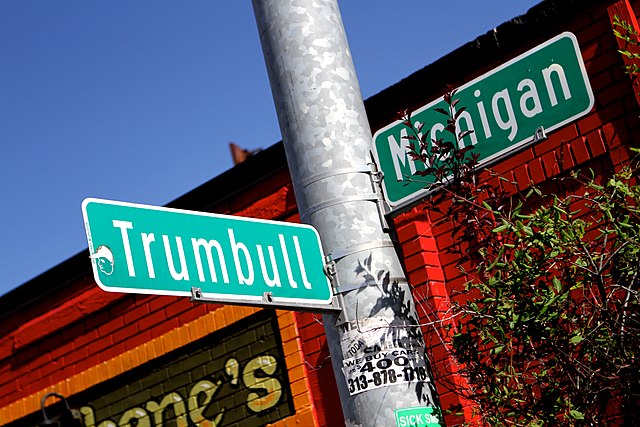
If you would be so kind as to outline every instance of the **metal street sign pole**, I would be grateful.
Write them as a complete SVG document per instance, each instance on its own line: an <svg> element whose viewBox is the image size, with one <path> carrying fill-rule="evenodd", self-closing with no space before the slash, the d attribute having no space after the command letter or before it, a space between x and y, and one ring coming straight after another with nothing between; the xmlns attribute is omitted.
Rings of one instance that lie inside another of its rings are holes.
<svg viewBox="0 0 640 427"><path fill-rule="evenodd" d="M410 408L420 414L440 414L439 404L425 353L425 347L410 287L390 238L384 231L379 194L370 156L371 133L336 0L253 0L253 5L298 206L303 222L311 224L319 231L325 250L334 260L334 284L343 308L341 317L324 316L324 323L345 418L348 426L394 426L398 420L409 419L402 413Z"/></svg>
<svg viewBox="0 0 640 427"><path fill-rule="evenodd" d="M182 296L189 296L195 301L285 308L323 312L332 312L337 309L325 270L324 256L317 231L311 226L189 211L97 199L86 199L82 206L95 281L105 291Z"/></svg>

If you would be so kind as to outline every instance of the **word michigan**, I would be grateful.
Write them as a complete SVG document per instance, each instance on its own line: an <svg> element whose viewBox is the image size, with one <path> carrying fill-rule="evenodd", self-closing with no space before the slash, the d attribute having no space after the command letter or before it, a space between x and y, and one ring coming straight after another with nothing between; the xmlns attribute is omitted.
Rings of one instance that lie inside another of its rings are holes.
<svg viewBox="0 0 640 427"><path fill-rule="evenodd" d="M550 132L589 112L593 108L594 100L576 38L572 33L563 33L462 86L456 92L457 106L467 108L457 116L458 131L473 130L460 141L461 145L474 147L474 153L479 154L479 161L484 164L513 152L520 147L532 142L538 129L543 128L546 132ZM384 173L383 185L389 204L396 206L409 202L424 193L429 178L411 179L415 173L426 168L425 164L411 160L407 154L409 144L418 142L408 139L408 128L399 120L378 131L374 136L374 152L380 168ZM449 109L442 97L412 112L412 120L422 126L422 132L429 132L428 139L453 138L444 134L447 117L436 111L436 108Z"/></svg>

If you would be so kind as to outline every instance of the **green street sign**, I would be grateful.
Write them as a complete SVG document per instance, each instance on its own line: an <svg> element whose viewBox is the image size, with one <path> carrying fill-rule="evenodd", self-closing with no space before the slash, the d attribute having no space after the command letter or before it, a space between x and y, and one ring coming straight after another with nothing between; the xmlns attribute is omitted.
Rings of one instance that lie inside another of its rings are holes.
<svg viewBox="0 0 640 427"><path fill-rule="evenodd" d="M332 304L332 290L324 270L324 257L317 231L312 226L188 211L90 198L83 201L82 207L94 276L98 285L105 291L164 295L189 296L205 302L215 301L251 305L266 305L294 307L326 307Z"/></svg>
<svg viewBox="0 0 640 427"><path fill-rule="evenodd" d="M415 407L411 408L406 408L395 410L396 423L396 427L441 427L442 425L439 419L437 409L434 407Z"/></svg>
<svg viewBox="0 0 640 427"><path fill-rule="evenodd" d="M536 133L541 127L548 133L588 113L593 107L594 99L576 38L572 33L565 32L460 87L455 96L466 109L459 117L457 122L459 131L475 130L462 140L465 146L473 145L481 164L486 164L514 152L519 148L534 141ZM407 140L407 127L399 120L379 130L373 137L374 154L380 169L384 174L383 187L387 200L392 207L399 207L415 200L427 191L428 177L416 176L412 182L414 172L427 169L423 163L412 161L407 155L407 145L418 142ZM442 137L447 117L433 110L438 107L447 110L447 105L442 97L420 108L412 114L412 118L423 125L422 132L429 132L429 139Z"/></svg>

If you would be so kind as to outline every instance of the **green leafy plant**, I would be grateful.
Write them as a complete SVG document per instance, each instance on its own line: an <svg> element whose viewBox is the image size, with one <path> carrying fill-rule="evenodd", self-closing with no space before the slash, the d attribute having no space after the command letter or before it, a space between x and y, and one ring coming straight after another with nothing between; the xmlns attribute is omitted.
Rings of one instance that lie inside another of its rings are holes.
<svg viewBox="0 0 640 427"><path fill-rule="evenodd" d="M525 195L513 190L516 184L484 170L483 180L478 179L477 157L460 143L464 135L457 132L455 91L449 91L445 97L450 111L440 111L447 116L449 141L428 139L405 113L405 124L410 130L408 151L414 160L425 162L426 170L421 175L430 175L437 189L426 202L426 208L441 219L434 224L451 230L452 252L459 256L459 265L466 278L464 288L453 302L454 320L451 348L471 388L457 391L477 403L479 419L493 426L609 425L612 420L625 425L640 425L640 188L635 181L637 173L631 166L611 176L583 175L576 171L558 179L545 191L533 185Z"/></svg>
<svg viewBox="0 0 640 427"><path fill-rule="evenodd" d="M619 16L615 15L613 23L614 28L613 31L614 35L619 39L624 41L627 47L624 49L618 49L620 53L628 58L635 60L640 59L640 53L637 52L640 50L640 43L637 32L628 22L621 20ZM635 63L625 66L627 74L636 75L640 72L640 67ZM629 48L636 51L632 52Z"/></svg>

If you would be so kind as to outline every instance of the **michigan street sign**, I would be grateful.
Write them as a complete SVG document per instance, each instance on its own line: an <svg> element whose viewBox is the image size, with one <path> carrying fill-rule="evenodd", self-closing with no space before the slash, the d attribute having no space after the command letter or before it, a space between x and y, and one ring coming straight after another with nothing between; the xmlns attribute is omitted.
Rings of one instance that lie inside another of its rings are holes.
<svg viewBox="0 0 640 427"><path fill-rule="evenodd" d="M541 127L548 133L574 120L590 111L595 102L576 38L572 33L565 32L460 87L455 96L466 109L458 118L458 131L475 130L461 141L467 146L471 144L475 146L474 152L480 155L479 161L484 164L508 154L533 141L536 130ZM394 208L410 202L427 192L425 178L418 176L412 181L415 172L426 169L424 163L411 161L407 154L407 128L401 121L397 121L376 132L373 139L374 153L379 166L384 174L383 186L388 201ZM446 116L436 112L433 108L448 108L442 97L413 112L412 118L423 125L422 132L429 131L429 139L445 137Z"/></svg>
<svg viewBox="0 0 640 427"><path fill-rule="evenodd" d="M85 199L82 207L94 276L98 285L106 291L166 295L193 296L192 289L198 289L196 299L262 305L266 302L275 306L329 305L332 301L332 291L324 270L324 258L318 234L311 226L220 215L96 199Z"/></svg>

